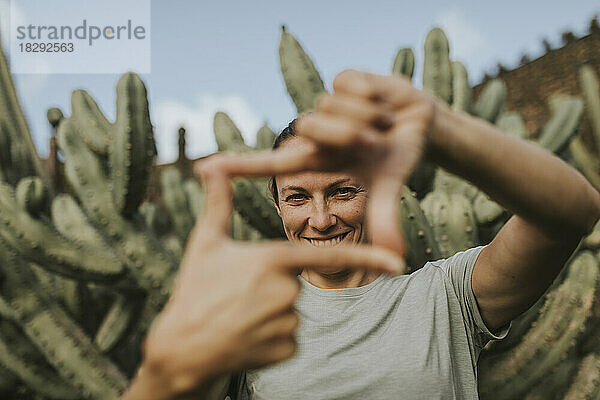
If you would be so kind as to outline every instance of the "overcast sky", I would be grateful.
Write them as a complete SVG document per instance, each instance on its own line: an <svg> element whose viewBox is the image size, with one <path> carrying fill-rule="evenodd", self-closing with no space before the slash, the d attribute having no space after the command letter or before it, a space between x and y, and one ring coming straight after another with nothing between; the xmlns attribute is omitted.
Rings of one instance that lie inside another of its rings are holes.
<svg viewBox="0 0 600 400"><path fill-rule="evenodd" d="M193 158L213 152L216 148L212 131L212 117L218 109L228 112L251 145L261 124L266 121L277 132L294 117L294 108L286 92L279 68L278 43L282 23L298 39L315 63L328 87L336 74L345 68L357 68L379 73L390 73L395 52L401 47L412 47L416 54L415 85L420 85L423 55L422 48L426 33L434 26L441 26L449 37L452 58L464 62L469 72L472 85L478 83L485 72L494 72L498 62L514 68L523 54L535 58L543 53L542 39L546 38L555 46L561 46L561 31L570 30L581 36L587 32L590 19L600 12L598 0L579 0L572 2L524 1L431 1L409 2L376 0L346 1L234 1L152 0L151 39L151 73L142 76L148 88L160 162L172 162L177 156L177 126L184 125L188 132L188 156ZM70 111L70 94L73 89L83 87L90 91L107 115L113 119L115 106L114 87L119 75L103 74L76 74L70 75L20 74L15 76L18 92L40 155L47 156L50 130L45 117L47 107L58 106L68 115ZM5 24L8 0L0 0L0 24ZM48 0L18 0L30 2Z"/></svg>

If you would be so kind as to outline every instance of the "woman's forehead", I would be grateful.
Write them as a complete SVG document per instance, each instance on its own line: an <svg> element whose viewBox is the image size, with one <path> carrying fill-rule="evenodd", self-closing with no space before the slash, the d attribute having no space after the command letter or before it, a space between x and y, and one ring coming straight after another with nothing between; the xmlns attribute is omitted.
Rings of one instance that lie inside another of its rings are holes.
<svg viewBox="0 0 600 400"><path fill-rule="evenodd" d="M289 189L303 189L309 191L313 191L322 190L334 186L346 184L355 185L359 185L362 183L353 175L348 173L338 172L303 171L299 173L280 175L276 176L279 190L282 191Z"/></svg>
<svg viewBox="0 0 600 400"><path fill-rule="evenodd" d="M276 175L277 186L279 191L291 188L300 188L311 191L315 190L324 189L328 187L343 183L357 185L362 185L358 178L352 174L341 171L333 172L309 171L299 172L299 173ZM300 148L304 146L309 146L308 140L302 137L294 136L287 139L281 143L281 147L286 146L292 146L295 148Z"/></svg>

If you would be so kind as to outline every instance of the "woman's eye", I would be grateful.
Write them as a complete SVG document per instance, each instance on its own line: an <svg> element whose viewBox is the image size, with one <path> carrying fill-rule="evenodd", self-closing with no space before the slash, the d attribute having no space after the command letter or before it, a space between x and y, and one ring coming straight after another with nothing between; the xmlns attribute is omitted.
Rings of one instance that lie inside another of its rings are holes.
<svg viewBox="0 0 600 400"><path fill-rule="evenodd" d="M337 189L336 189L334 193L336 196L345 197L350 197L356 194L356 189L352 187L342 187Z"/></svg>
<svg viewBox="0 0 600 400"><path fill-rule="evenodd" d="M294 194L287 196L285 200L287 202L298 202L302 201L307 197L303 194Z"/></svg>

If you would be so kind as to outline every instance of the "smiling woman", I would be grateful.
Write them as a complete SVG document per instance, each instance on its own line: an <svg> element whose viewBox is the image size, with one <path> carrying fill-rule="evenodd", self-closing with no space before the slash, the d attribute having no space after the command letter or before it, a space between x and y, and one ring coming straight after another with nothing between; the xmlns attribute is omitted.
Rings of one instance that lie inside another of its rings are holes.
<svg viewBox="0 0 600 400"><path fill-rule="evenodd" d="M365 183L351 173L306 171L292 174L284 174L272 177L270 187L277 211L281 218L288 240L302 244L310 244L317 247L358 244L367 240L364 224L368 197ZM358 270L343 270L317 273L305 268L300 276L306 281L320 288L340 288L368 284L378 276ZM289 146L301 151L309 145L308 140L297 136L294 129L296 120L293 120L276 139L273 149Z"/></svg>

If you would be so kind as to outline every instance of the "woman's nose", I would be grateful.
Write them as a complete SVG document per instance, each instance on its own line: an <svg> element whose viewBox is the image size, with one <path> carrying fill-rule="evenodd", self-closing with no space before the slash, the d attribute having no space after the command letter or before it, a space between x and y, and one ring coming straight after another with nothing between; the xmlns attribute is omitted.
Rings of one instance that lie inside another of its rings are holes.
<svg viewBox="0 0 600 400"><path fill-rule="evenodd" d="M337 218L331 211L326 203L322 203L320 204L315 204L314 209L312 214L309 218L309 226L314 229L322 232L326 231L337 223Z"/></svg>

